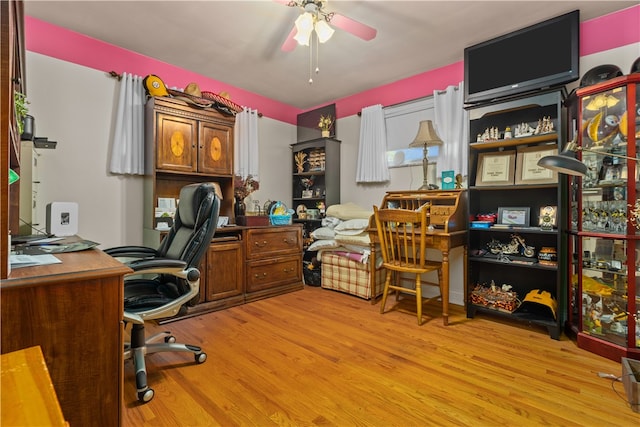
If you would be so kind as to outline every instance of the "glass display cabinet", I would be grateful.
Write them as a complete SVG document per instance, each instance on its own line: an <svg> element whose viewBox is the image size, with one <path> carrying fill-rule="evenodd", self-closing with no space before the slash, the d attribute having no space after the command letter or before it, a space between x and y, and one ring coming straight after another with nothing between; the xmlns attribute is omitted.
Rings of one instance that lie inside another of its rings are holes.
<svg viewBox="0 0 640 427"><path fill-rule="evenodd" d="M570 295L569 326L577 336L577 346L618 362L621 357L640 358L640 205L638 198L640 187L637 157L640 150L640 73L620 77L578 90L578 115L574 131L579 147L577 155L588 168L585 177L571 176L570 181L569 258L571 280Z"/></svg>

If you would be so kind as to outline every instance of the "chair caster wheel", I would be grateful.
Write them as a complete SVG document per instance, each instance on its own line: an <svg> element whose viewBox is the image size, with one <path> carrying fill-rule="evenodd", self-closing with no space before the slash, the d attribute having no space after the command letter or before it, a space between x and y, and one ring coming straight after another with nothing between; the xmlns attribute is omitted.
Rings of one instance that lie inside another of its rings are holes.
<svg viewBox="0 0 640 427"><path fill-rule="evenodd" d="M201 364L205 362L207 358L207 354L203 352L204 353L195 354L195 361L197 364Z"/></svg>
<svg viewBox="0 0 640 427"><path fill-rule="evenodd" d="M176 341L176 340L175 336L171 335L164 338L165 343L175 343Z"/></svg>
<svg viewBox="0 0 640 427"><path fill-rule="evenodd" d="M138 400L143 403L146 403L152 400L154 396L154 390L150 388L148 388L142 392L138 392Z"/></svg>

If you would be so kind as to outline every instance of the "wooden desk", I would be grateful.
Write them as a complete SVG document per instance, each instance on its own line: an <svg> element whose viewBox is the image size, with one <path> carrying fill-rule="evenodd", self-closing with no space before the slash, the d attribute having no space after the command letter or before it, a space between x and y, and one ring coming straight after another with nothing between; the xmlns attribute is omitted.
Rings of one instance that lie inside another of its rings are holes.
<svg viewBox="0 0 640 427"><path fill-rule="evenodd" d="M54 255L63 263L42 266L13 269L9 277L0 281L1 333L1 352L5 353L40 345L65 418L73 426L87 426L92 425L117 426L121 424L122 412L123 365L123 277L132 270L96 248L86 251Z"/></svg>
<svg viewBox="0 0 640 427"><path fill-rule="evenodd" d="M443 324L448 326L448 316L450 273L449 253L452 248L463 246L464 250L464 287L467 283L467 259L468 255L467 240L467 190L417 190L413 191L393 191L387 192L379 208L416 209L425 204L429 203L429 213L430 223L435 229L429 233L428 248L437 249L442 253L442 274ZM374 279L376 256L376 246L379 242L374 218L372 217L369 224L369 231L371 254L369 258L370 284L374 284Z"/></svg>
<svg viewBox="0 0 640 427"><path fill-rule="evenodd" d="M64 418L52 383L40 347L29 347L29 348L1 355L1 411L2 417L1 426L68 426Z"/></svg>

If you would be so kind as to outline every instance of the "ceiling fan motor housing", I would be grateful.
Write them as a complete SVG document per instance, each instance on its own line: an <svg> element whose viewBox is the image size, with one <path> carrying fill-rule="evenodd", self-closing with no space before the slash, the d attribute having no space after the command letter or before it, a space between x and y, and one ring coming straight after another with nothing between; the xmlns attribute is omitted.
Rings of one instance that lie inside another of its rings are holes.
<svg viewBox="0 0 640 427"><path fill-rule="evenodd" d="M315 14L322 8L322 3L321 1L309 0L303 0L302 5L305 11L310 13Z"/></svg>

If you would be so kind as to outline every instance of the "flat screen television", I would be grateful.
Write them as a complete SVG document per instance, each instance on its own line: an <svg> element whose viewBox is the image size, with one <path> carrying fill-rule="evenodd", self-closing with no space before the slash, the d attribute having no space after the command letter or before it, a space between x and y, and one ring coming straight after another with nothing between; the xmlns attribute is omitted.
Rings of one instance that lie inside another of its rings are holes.
<svg viewBox="0 0 640 427"><path fill-rule="evenodd" d="M488 101L517 94L565 84L577 80L579 76L579 10L571 12L466 48L464 52L464 80L465 102L469 104Z"/></svg>

